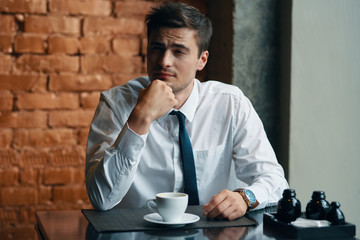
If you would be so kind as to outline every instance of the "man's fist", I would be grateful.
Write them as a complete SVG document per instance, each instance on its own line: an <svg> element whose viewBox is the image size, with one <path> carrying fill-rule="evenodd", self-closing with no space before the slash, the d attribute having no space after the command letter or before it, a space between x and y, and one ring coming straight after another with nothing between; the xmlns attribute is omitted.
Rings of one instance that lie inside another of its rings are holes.
<svg viewBox="0 0 360 240"><path fill-rule="evenodd" d="M152 122L165 114L173 108L178 103L172 90L166 83L160 80L155 80L146 88L141 90L139 94L138 101L136 105L130 115L128 120L128 124L130 128L138 134L143 134L147 133L149 129Z"/></svg>

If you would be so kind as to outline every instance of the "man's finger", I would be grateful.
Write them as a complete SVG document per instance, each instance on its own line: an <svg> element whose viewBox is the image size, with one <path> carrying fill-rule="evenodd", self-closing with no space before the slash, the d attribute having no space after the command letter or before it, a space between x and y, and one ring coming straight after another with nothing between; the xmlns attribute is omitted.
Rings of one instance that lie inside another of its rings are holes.
<svg viewBox="0 0 360 240"><path fill-rule="evenodd" d="M219 217L223 218L223 216L222 214L230 207L231 203L231 202L227 200L227 191L223 190L218 194L214 196L213 197L210 201L206 209L207 213L208 211L207 217L212 219L213 218Z"/></svg>
<svg viewBox="0 0 360 240"><path fill-rule="evenodd" d="M212 197L208 204L204 205L204 209L203 213L207 218L212 219L216 218L219 219L225 219L232 220L242 216L246 213L247 207L246 203L244 201L241 196L234 192L227 190L223 190L218 194Z"/></svg>
<svg viewBox="0 0 360 240"><path fill-rule="evenodd" d="M203 207L203 215L206 216L212 211L213 211L216 206L221 203L223 199L221 197L220 193L215 195L210 199L209 203L205 204Z"/></svg>

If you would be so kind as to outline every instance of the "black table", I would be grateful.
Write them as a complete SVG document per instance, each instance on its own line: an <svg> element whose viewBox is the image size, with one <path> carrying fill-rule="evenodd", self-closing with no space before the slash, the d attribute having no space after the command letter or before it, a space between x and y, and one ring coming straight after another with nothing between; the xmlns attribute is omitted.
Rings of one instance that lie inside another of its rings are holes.
<svg viewBox="0 0 360 240"><path fill-rule="evenodd" d="M63 240L70 240L74 239L78 240L107 239L164 239L215 239L286 239L286 237L267 228L264 229L263 224L263 216L264 212L270 212L274 211L274 208L270 209L249 212L247 216L258 223L256 226L246 227L209 228L201 229L180 229L162 230L127 232L116 232L98 233L95 230L85 217L80 210L50 211L41 211L36 213L36 228L39 238L39 239L54 240L60 239ZM349 238L353 240L357 238Z"/></svg>

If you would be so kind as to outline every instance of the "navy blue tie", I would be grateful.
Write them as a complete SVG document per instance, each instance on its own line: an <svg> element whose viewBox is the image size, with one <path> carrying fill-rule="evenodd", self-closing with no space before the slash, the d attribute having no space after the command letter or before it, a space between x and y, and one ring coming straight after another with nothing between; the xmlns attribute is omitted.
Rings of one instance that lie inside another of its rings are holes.
<svg viewBox="0 0 360 240"><path fill-rule="evenodd" d="M169 114L176 115L178 119L179 123L179 136L180 148L183 166L184 182L184 192L188 194L189 198L189 202L188 205L199 205L199 201L197 185L196 174L194 159L191 143L189 137L185 128L184 116L181 112L177 111L173 111Z"/></svg>

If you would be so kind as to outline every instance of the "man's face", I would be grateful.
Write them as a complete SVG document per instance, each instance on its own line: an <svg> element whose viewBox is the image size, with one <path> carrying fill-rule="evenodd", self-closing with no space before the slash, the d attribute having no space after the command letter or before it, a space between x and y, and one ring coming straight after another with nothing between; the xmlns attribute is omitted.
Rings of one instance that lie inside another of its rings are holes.
<svg viewBox="0 0 360 240"><path fill-rule="evenodd" d="M172 88L175 94L186 93L190 93L193 86L193 82L197 70L202 70L207 62L208 52L204 51L199 57L195 31L187 28L161 28L154 31L150 34L148 41L147 69L149 77L151 81L158 79L163 81Z"/></svg>

